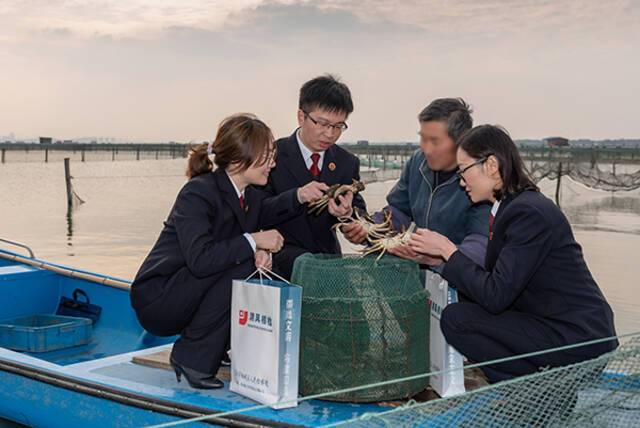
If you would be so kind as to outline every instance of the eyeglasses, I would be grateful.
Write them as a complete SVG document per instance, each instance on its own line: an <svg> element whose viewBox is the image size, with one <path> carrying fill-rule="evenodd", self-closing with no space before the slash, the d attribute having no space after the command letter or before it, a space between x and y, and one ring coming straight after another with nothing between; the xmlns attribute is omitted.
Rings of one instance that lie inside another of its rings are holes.
<svg viewBox="0 0 640 428"><path fill-rule="evenodd" d="M480 159L479 159L470 165L465 167L462 169L458 171L457 175L459 179L465 182L464 173L473 167L477 165L480 165L484 163L488 158L488 156Z"/></svg>
<svg viewBox="0 0 640 428"><path fill-rule="evenodd" d="M314 119L309 113L304 110L302 110L305 116L311 120L314 124L328 130L331 129L336 130L341 133L348 129L348 125L344 122L333 124L327 121Z"/></svg>

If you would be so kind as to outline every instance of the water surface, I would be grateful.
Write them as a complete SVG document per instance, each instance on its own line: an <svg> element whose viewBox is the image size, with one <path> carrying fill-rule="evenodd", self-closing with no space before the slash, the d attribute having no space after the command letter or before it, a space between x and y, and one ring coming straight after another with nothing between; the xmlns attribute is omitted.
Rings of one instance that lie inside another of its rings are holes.
<svg viewBox="0 0 640 428"><path fill-rule="evenodd" d="M63 164L60 160L44 163L38 157L37 162L9 162L0 165L0 237L27 243L39 258L124 279L132 279L142 261L156 240L177 193L185 181L186 159L126 161L101 161L83 162L72 160L71 169L75 191L85 202L76 209L71 216L67 215ZM577 240L582 246L590 269L615 311L617 328L620 333L640 330L640 259L637 252L640 247L640 191L613 193L593 190L564 178L561 190L561 205L573 226ZM363 193L370 208L375 210L384 206L386 194L394 182L371 183ZM554 195L556 182L542 181L539 186L549 197ZM353 251L355 247L345 246L347 251Z"/></svg>

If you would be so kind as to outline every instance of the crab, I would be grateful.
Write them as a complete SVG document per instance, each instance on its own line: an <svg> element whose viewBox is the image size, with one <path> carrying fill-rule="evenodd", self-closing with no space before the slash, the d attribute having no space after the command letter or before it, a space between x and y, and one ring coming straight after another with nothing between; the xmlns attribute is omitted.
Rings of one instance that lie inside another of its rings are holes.
<svg viewBox="0 0 640 428"><path fill-rule="evenodd" d="M353 180L352 184L336 184L330 187L321 198L313 202L309 203L309 208L308 212L317 216L326 208L330 199L334 199L334 201L338 202L338 197L346 194L351 191L354 195L364 190L366 186L361 182L354 179Z"/></svg>
<svg viewBox="0 0 640 428"><path fill-rule="evenodd" d="M416 228L416 224L412 222L407 229L399 233L388 233L381 237L377 238L367 238L371 244L371 246L361 250L363 255L367 255L379 251L381 252L376 259L377 262L389 249L395 248L404 245L408 243L412 234Z"/></svg>
<svg viewBox="0 0 640 428"><path fill-rule="evenodd" d="M339 223L336 223L333 227L334 231L338 229L342 226L348 224L356 223L363 227L367 234L367 240L374 238L381 238L383 237L392 230L391 217L391 213L389 212L385 214L384 222L380 223L375 223L373 219L368 215L361 216L357 210L355 210L355 218L348 217L344 218L339 218Z"/></svg>

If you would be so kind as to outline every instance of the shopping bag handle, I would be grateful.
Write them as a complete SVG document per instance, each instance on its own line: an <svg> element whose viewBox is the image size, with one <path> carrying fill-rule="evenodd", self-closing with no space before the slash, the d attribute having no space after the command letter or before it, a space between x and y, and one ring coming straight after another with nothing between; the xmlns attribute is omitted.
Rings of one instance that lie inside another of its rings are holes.
<svg viewBox="0 0 640 428"><path fill-rule="evenodd" d="M287 280L281 276L274 272L268 269L262 267L258 267L252 274L248 276L245 280L248 280L252 278L256 275L256 272L259 276L261 286L262 284L262 278L263 276L270 280L272 280L271 275L277 278L290 285L291 283Z"/></svg>

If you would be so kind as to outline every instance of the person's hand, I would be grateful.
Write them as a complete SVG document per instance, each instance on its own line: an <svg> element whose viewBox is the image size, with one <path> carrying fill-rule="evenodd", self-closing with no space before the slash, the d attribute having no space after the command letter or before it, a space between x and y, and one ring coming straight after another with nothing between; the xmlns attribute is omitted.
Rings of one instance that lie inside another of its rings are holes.
<svg viewBox="0 0 640 428"><path fill-rule="evenodd" d="M312 202L321 198L329 187L327 184L320 182L316 181L312 181L304 186L298 188L297 192L297 196L300 203L307 203Z"/></svg>
<svg viewBox="0 0 640 428"><path fill-rule="evenodd" d="M364 227L360 224L356 222L349 223L341 224L340 229L346 239L350 242L354 244L362 244L365 240L367 236L367 233Z"/></svg>
<svg viewBox="0 0 640 428"><path fill-rule="evenodd" d="M268 270L272 270L272 258L270 253L264 250L257 250L255 254L255 264L256 268L262 268Z"/></svg>
<svg viewBox="0 0 640 428"><path fill-rule="evenodd" d="M348 217L352 216L353 210L352 204L353 198L353 192L348 192L344 195L338 196L339 205L335 200L331 199L328 202L328 210L330 214L337 218Z"/></svg>
<svg viewBox="0 0 640 428"><path fill-rule="evenodd" d="M251 234L256 244L257 249L264 250L274 253L280 251L283 245L284 240L281 234L277 230L274 229L265 231L258 232Z"/></svg>
<svg viewBox="0 0 640 428"><path fill-rule="evenodd" d="M458 248L446 237L436 232L431 231L427 229L419 229L414 233L412 234L409 242L409 246L414 252L428 255L434 257L440 257L446 261Z"/></svg>
<svg viewBox="0 0 640 428"><path fill-rule="evenodd" d="M422 254L418 253L411 249L410 245L402 245L397 247L391 248L388 251L389 253L402 258L416 262L420 264L427 265L433 267L438 266L443 263L444 260L440 257L431 256L426 254Z"/></svg>

